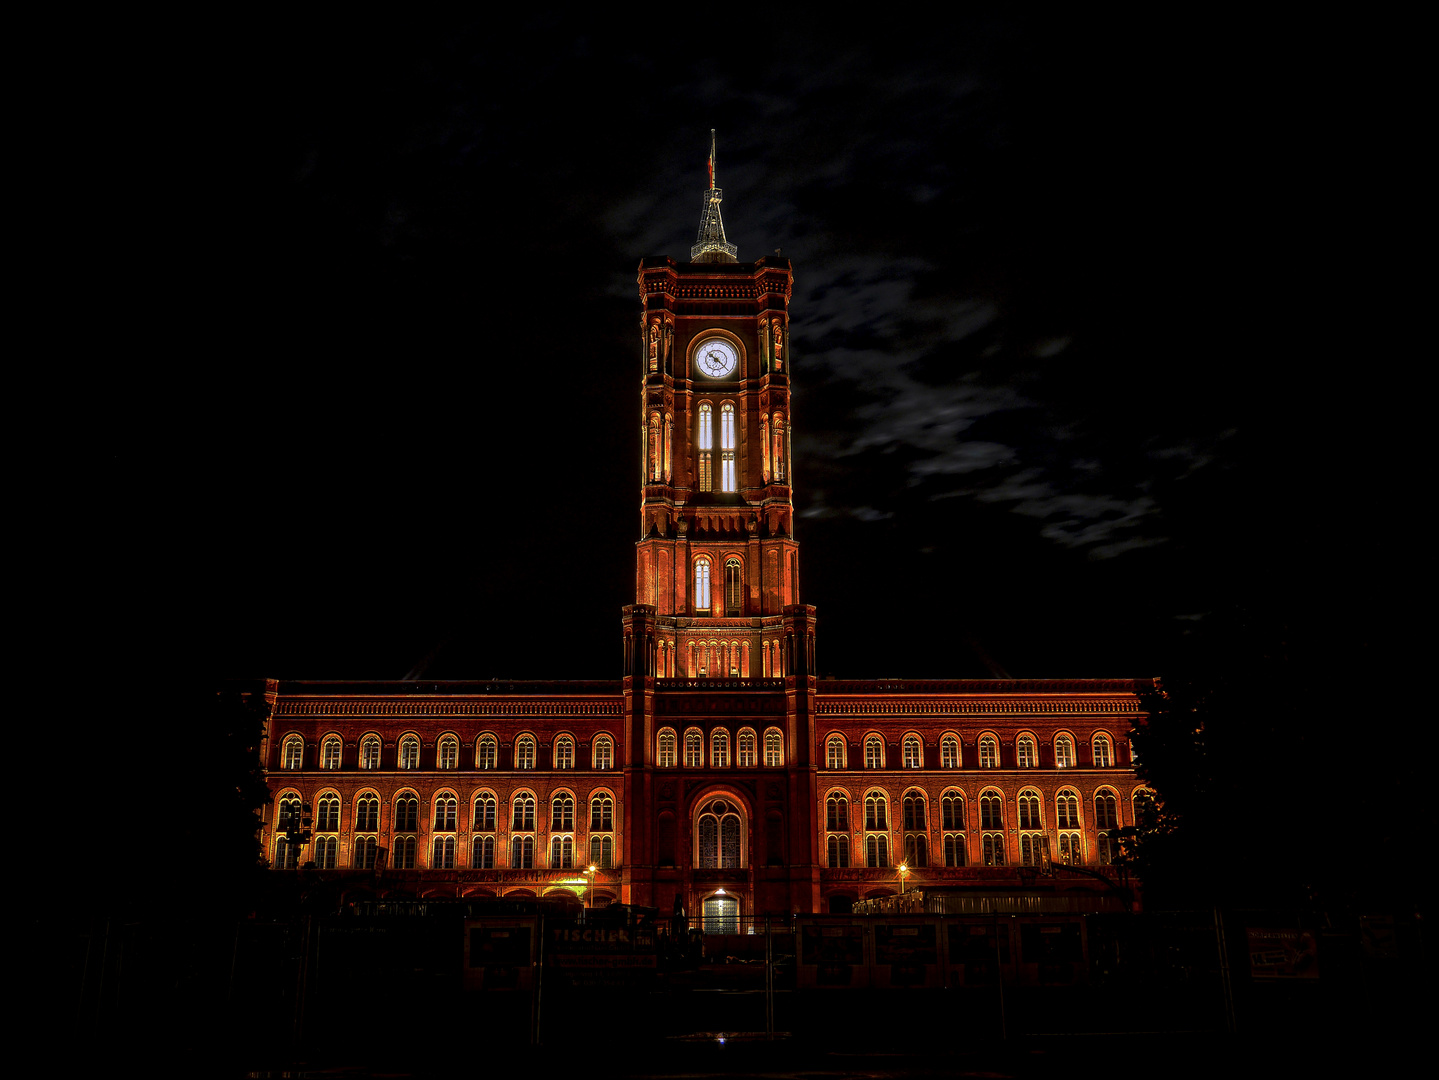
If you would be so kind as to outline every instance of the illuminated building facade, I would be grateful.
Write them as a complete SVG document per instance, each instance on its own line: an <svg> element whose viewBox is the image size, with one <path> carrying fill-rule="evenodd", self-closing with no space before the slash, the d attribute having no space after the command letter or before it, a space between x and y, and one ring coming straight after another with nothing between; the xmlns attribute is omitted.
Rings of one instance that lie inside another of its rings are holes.
<svg viewBox="0 0 1439 1080"><path fill-rule="evenodd" d="M268 683L272 716L263 753L273 800L265 813L266 854L279 869L312 863L357 896L540 896L559 891L671 910L676 900L717 927L748 916L847 909L855 900L911 888L989 895L1063 891L1110 896L1116 830L1132 823L1138 791L1127 741L1146 685L1132 680L834 681L815 677L816 609L802 603L791 481L790 263L777 256L743 264L725 238L712 160L699 235L687 263L652 257L641 261L641 515L634 603L623 610L624 677L606 682Z"/></svg>

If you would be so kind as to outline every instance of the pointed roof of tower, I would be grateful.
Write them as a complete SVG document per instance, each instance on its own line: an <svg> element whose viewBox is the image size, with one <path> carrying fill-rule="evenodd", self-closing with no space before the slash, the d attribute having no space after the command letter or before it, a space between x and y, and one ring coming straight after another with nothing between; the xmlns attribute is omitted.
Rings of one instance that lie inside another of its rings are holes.
<svg viewBox="0 0 1439 1080"><path fill-rule="evenodd" d="M715 131L711 128L711 147L708 163L709 186L705 192L701 219L696 244L691 247L690 257L692 262L737 262L737 247L726 240L720 208L722 192L715 184Z"/></svg>

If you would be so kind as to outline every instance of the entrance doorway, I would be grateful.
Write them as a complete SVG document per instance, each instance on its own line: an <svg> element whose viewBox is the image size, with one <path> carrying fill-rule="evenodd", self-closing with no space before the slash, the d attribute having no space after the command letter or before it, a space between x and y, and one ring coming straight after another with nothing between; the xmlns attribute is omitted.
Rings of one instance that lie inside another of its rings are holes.
<svg viewBox="0 0 1439 1080"><path fill-rule="evenodd" d="M734 897L724 896L707 897L703 902L702 915L703 924L702 929L704 934L739 934L738 902Z"/></svg>

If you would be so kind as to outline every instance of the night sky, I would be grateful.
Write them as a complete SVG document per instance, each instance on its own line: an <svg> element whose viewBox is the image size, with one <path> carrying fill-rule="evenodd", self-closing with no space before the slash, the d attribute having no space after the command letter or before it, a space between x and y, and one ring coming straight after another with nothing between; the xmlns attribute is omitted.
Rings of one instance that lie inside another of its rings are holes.
<svg viewBox="0 0 1439 1080"><path fill-rule="evenodd" d="M1392 212L1356 189L1341 162L1383 141L1345 95L1342 58L1302 52L1286 28L980 18L879 30L775 9L705 31L631 8L611 23L559 19L417 26L297 24L235 30L227 61L170 136L207 149L169 178L192 261L177 274L174 346L194 375L147 439L164 468L142 484L116 459L119 499L164 509L117 591L123 609L153 571L177 603L141 645L152 658L196 650L202 678L618 678L621 605L632 601L638 512L639 258L686 258L699 221L710 127L716 128L726 230L744 262L778 250L793 262L794 470L803 599L819 608L819 672L840 677L1157 676L1184 664L1189 643L1242 609L1373 658L1377 601L1396 561L1389 470L1376 468L1375 384L1387 353L1385 315L1358 316L1378 298L1400 307L1405 285L1365 247Z"/></svg>

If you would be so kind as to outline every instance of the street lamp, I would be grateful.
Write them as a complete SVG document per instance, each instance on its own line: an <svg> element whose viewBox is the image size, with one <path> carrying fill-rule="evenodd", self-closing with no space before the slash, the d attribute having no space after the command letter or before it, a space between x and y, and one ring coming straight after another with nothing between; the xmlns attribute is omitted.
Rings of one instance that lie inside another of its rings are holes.
<svg viewBox="0 0 1439 1080"><path fill-rule="evenodd" d="M904 861L898 866L898 871L901 877L901 896L905 891L905 886L908 874L910 873L910 869Z"/></svg>
<svg viewBox="0 0 1439 1080"><path fill-rule="evenodd" d="M592 908L593 898L593 889L594 879L597 872L597 867L592 864L585 869L582 873L588 878L588 895L587 909Z"/></svg>

